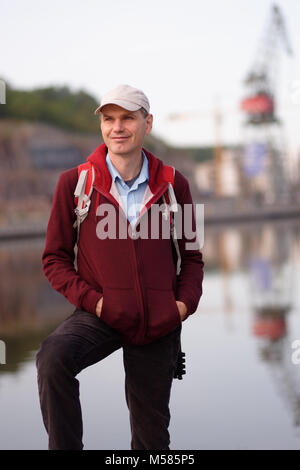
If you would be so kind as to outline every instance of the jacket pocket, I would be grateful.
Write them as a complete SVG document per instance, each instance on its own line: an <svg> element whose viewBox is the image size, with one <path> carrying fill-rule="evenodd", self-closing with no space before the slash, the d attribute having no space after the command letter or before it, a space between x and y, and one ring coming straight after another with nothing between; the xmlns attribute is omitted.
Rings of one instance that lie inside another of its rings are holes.
<svg viewBox="0 0 300 470"><path fill-rule="evenodd" d="M174 293L172 289L164 290L148 288L147 290L148 320L147 332L146 336L149 338L157 338L166 334L172 331L181 324L181 320Z"/></svg>
<svg viewBox="0 0 300 470"><path fill-rule="evenodd" d="M137 305L135 290L131 288L115 288L103 287L103 300L100 318L110 326L126 336L131 336L135 333L138 326L139 318L138 306Z"/></svg>

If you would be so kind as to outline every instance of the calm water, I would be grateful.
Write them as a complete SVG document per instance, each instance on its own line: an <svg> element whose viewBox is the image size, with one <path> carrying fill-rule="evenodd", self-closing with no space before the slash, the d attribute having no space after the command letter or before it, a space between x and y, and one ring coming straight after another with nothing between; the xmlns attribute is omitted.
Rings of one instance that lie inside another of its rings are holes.
<svg viewBox="0 0 300 470"><path fill-rule="evenodd" d="M171 449L300 449L300 365L294 365L291 360L293 340L300 339L300 292L298 288L300 271L300 222L286 222L281 223L244 225L240 226L206 228L203 252L206 264L202 298L197 312L183 324L182 349L186 352L187 372L182 381L174 380L171 397ZM0 339L5 341L7 349L7 365L0 365L0 449L47 449L47 436L42 423L39 406L34 358L40 342L66 317L73 311L73 307L62 297L51 289L41 271L40 259L44 240L0 243L1 296L0 313ZM129 417L124 394L124 373L122 363L122 351L118 351L100 363L79 373L81 400L84 423L84 449L130 449Z"/></svg>

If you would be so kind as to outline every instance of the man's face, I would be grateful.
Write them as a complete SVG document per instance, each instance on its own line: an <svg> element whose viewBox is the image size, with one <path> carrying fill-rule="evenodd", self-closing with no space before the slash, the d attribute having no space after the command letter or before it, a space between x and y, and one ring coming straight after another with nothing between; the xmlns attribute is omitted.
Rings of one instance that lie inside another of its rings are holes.
<svg viewBox="0 0 300 470"><path fill-rule="evenodd" d="M149 114L146 119L140 110L132 112L113 104L107 104L102 108L100 120L100 124L103 140L111 154L120 155L128 155L141 150L143 143L144 137L150 133L152 128L153 116Z"/></svg>

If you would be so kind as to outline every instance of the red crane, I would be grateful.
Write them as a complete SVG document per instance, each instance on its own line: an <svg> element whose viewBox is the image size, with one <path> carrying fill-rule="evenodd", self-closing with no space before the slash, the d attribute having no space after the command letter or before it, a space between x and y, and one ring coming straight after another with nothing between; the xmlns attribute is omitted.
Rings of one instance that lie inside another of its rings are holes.
<svg viewBox="0 0 300 470"><path fill-rule="evenodd" d="M284 19L282 14L278 6L273 5L271 9L271 15L263 34L254 62L249 72L246 77L245 82L249 90L248 96L241 101L241 109L247 114L248 122L256 124L271 122L277 122L278 120L275 114L275 101L276 81L278 74L278 59L279 43L282 42L285 47L287 53L291 56L292 50L287 35Z"/></svg>

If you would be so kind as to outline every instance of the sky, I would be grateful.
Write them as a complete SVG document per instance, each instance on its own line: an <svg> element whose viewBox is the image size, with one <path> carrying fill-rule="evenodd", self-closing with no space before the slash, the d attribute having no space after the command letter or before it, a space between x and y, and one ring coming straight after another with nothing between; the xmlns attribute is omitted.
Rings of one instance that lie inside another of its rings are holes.
<svg viewBox="0 0 300 470"><path fill-rule="evenodd" d="M0 32L1 53L0 58L0 77L10 82L12 86L24 89L54 85L67 85L75 91L82 88L96 97L99 102L103 93L122 83L131 85L143 90L149 98L154 119L153 132L170 144L179 146L200 145L213 145L216 140L215 109L219 109L223 118L219 132L221 143L228 144L240 143L243 138L242 124L244 117L239 109L239 104L245 93L243 81L253 61L270 12L273 0L152 0L148 2L137 0L53 0L49 2L37 0L0 0L1 27ZM284 137L291 150L300 152L300 133L298 127L300 112L300 0L279 0L275 3L280 7L285 19L287 30L293 53L291 57L286 54L283 46L280 50L277 95L278 113L284 123ZM176 121L169 119L172 113L179 113L182 118Z"/></svg>

